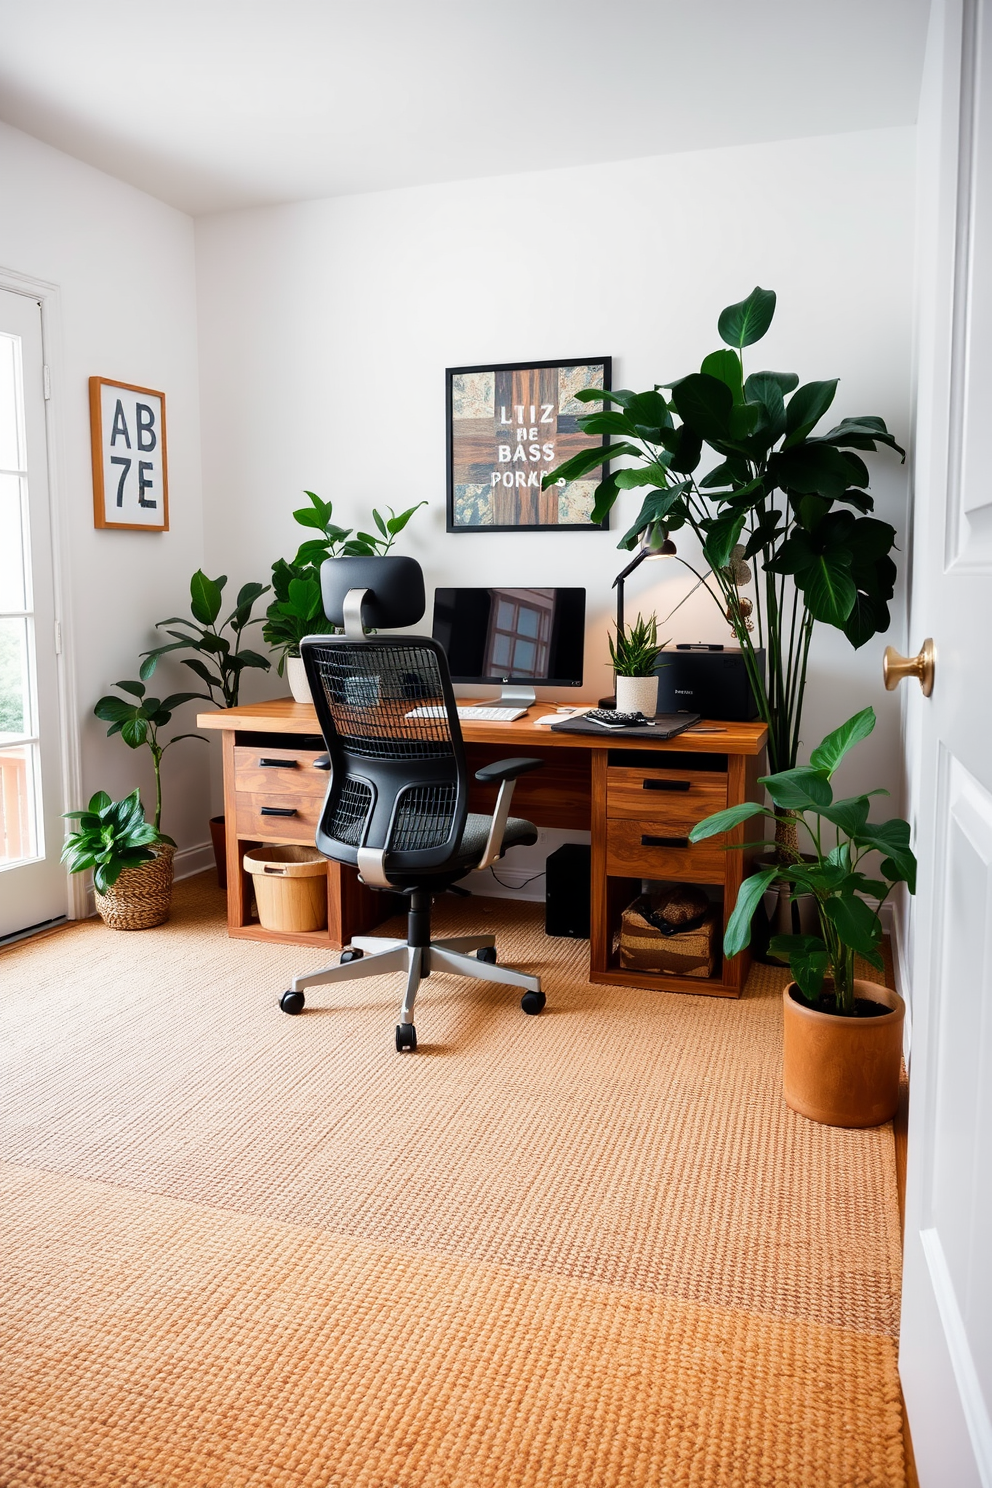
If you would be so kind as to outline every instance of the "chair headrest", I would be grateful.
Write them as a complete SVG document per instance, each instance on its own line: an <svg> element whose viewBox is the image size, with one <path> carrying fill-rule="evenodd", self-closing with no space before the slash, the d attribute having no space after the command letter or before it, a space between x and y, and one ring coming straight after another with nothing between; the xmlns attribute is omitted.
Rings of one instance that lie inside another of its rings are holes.
<svg viewBox="0 0 992 1488"><path fill-rule="evenodd" d="M324 612L328 621L339 626L344 624L343 606L346 595L353 590L367 590L362 609L362 621L366 628L387 629L415 625L424 615L426 603L423 573L417 560L404 556L330 557L321 566L320 574Z"/></svg>

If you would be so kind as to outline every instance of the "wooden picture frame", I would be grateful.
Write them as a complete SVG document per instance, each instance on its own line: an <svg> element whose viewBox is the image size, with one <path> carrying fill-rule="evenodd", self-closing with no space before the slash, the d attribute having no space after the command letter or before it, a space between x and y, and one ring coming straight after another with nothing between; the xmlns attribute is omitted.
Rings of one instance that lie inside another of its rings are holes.
<svg viewBox="0 0 992 1488"><path fill-rule="evenodd" d="M585 434L577 427L578 416L602 411L599 404L578 402L573 395L585 387L611 388L612 358L593 357L446 368L447 532L602 531L609 528L609 518L595 524L589 520L596 487L609 471L608 463L582 479L541 490L542 477L579 451L608 443L608 437Z"/></svg>
<svg viewBox="0 0 992 1488"><path fill-rule="evenodd" d="M165 393L151 389L96 376L89 379L94 521L96 528L157 532L169 531L169 520Z"/></svg>

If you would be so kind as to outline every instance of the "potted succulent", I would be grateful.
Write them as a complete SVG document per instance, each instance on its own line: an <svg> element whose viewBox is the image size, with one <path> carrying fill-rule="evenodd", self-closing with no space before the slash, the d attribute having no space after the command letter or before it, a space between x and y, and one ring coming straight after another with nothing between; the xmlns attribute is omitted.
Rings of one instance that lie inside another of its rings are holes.
<svg viewBox="0 0 992 1488"><path fill-rule="evenodd" d="M163 743L158 732L170 723L173 710L198 695L191 693L172 694L163 699L147 696L145 683L134 680L123 680L113 684L128 696L121 697L110 694L100 698L94 709L94 714L103 721L109 723L108 738L118 733L131 750L147 746L152 756L156 788L156 806L153 827L155 835L154 853L161 861L161 873L167 876L168 891L171 896L171 889L175 843L161 833L162 801L162 784L161 765L165 752L180 740L192 738L205 742L202 736L188 733L178 734ZM162 918L167 917L168 905Z"/></svg>
<svg viewBox="0 0 992 1488"><path fill-rule="evenodd" d="M308 704L311 699L299 648L304 636L334 632L324 615L320 582L320 567L327 558L341 556L385 556L423 501L398 514L387 506L388 516L373 508L372 515L375 533L342 528L332 521L333 504L306 490L311 505L293 511L294 518L302 527L319 534L302 542L292 562L279 558L272 566L273 599L266 612L263 639L279 653L278 675L286 675L294 700Z"/></svg>
<svg viewBox="0 0 992 1488"><path fill-rule="evenodd" d="M718 813L697 824L689 834L693 843L726 831L751 817L791 815L809 839L809 854L799 861L765 865L743 882L725 933L724 953L734 956L749 943L751 919L763 894L776 881L787 884L792 895L811 894L816 906L819 934L775 935L770 942L770 953L789 963L794 980L784 989L784 1096L789 1107L821 1123L847 1127L871 1127L892 1118L897 1104L905 1006L899 996L882 985L856 977L855 956L883 971L879 908L899 882L915 893L916 861L909 845L910 829L905 820L869 821L870 796L888 794L881 790L835 801L830 779L849 750L873 730L876 716L869 706L828 735L811 754L809 766L781 771L760 779L775 807L771 810L751 801ZM868 855L881 855L880 865L869 874L862 867Z"/></svg>
<svg viewBox="0 0 992 1488"><path fill-rule="evenodd" d="M243 646L244 633L250 625L261 623L261 617L252 617L253 605L268 589L255 581L245 584L239 590L233 610L221 621L220 616L227 576L210 579L202 570L197 570L190 582L190 617L173 617L156 623L156 629L164 629L173 640L144 653L139 675L145 683L151 678L161 657L167 653L189 651L195 654L178 658L206 687L206 692L185 694L189 698L201 698L224 708L239 706L241 677L246 669L269 670L271 663L267 658ZM224 816L209 819L219 887L226 888L226 837Z"/></svg>
<svg viewBox="0 0 992 1488"><path fill-rule="evenodd" d="M67 836L60 858L74 874L92 869L96 909L108 927L127 931L148 928L168 920L171 898L173 841L146 821L137 789L117 803L105 792L94 793L85 811L65 813L66 819L76 821L76 829Z"/></svg>
<svg viewBox="0 0 992 1488"><path fill-rule="evenodd" d="M631 625L617 630L616 640L609 638L609 649L616 680L616 707L619 712L639 712L652 719L657 712L658 689L659 681L657 673L658 659L666 642L658 642L656 616L646 620L639 614Z"/></svg>
<svg viewBox="0 0 992 1488"><path fill-rule="evenodd" d="M718 331L724 346L704 358L699 372L641 393L623 390L581 389L577 400L615 405L579 418L584 433L609 436L616 442L585 450L546 475L542 486L577 479L605 463L625 456L630 463L606 476L598 486L592 522L603 521L622 490L647 488L640 512L618 546L632 550L645 529L689 527L697 536L718 593L717 603L735 633L768 735L768 763L773 772L792 770L798 762L810 642L817 622L840 629L856 649L887 628L896 572L891 555L896 530L873 517L868 470L860 454L883 445L905 456L879 416L847 417L821 434L815 432L834 401L837 379L800 384L797 374L766 371L745 372L743 351L763 338L775 315L776 293L760 288L719 314ZM787 810L776 813L775 832L780 857L797 851L798 827ZM740 592L741 563L757 563L754 604ZM705 468L704 448L719 461ZM763 671L757 653L763 648L767 658Z"/></svg>

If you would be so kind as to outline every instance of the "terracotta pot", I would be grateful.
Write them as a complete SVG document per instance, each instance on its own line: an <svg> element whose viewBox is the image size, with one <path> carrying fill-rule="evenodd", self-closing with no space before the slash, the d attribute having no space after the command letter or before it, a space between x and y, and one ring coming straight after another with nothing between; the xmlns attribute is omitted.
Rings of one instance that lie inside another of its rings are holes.
<svg viewBox="0 0 992 1488"><path fill-rule="evenodd" d="M215 861L218 887L223 890L227 889L226 835L225 816L221 815L210 819L209 825Z"/></svg>
<svg viewBox="0 0 992 1488"><path fill-rule="evenodd" d="M616 675L616 707L618 712L641 712L646 718L654 718L657 712L659 679L656 675L648 677L631 677Z"/></svg>
<svg viewBox="0 0 992 1488"><path fill-rule="evenodd" d="M898 1102L905 1006L902 999L890 989L867 981L855 980L855 996L888 1006L890 1013L870 1018L852 1018L820 1012L791 996L795 983L788 984L783 995L784 1017L783 1092L787 1106L810 1119L837 1127L860 1128L877 1126L893 1118Z"/></svg>

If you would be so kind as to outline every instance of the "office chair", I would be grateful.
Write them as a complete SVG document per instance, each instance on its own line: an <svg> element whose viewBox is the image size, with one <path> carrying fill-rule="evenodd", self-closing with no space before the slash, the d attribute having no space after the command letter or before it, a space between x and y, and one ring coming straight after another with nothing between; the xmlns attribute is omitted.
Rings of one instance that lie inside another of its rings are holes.
<svg viewBox="0 0 992 1488"><path fill-rule="evenodd" d="M526 989L520 1005L525 1013L538 1015L546 1003L538 978L496 964L495 938L488 934L431 940L431 909L434 896L472 870L490 867L510 846L535 844L538 834L531 822L508 816L515 780L544 762L520 757L492 763L476 772L478 782L500 784L493 816L468 813L468 777L461 731L444 651L433 639L414 635L366 635L366 628L409 626L421 619L426 603L420 566L408 557L327 559L320 573L327 620L344 627L344 635L306 637L300 650L329 757L330 780L316 835L316 845L327 858L355 866L362 880L375 889L402 893L410 899L406 940L358 937L341 954L339 964L295 978L279 1004L284 1012L297 1015L305 1006L305 989L395 970L406 973L406 989L395 1040L398 1052L417 1049L414 1008L420 982L436 970Z"/></svg>

